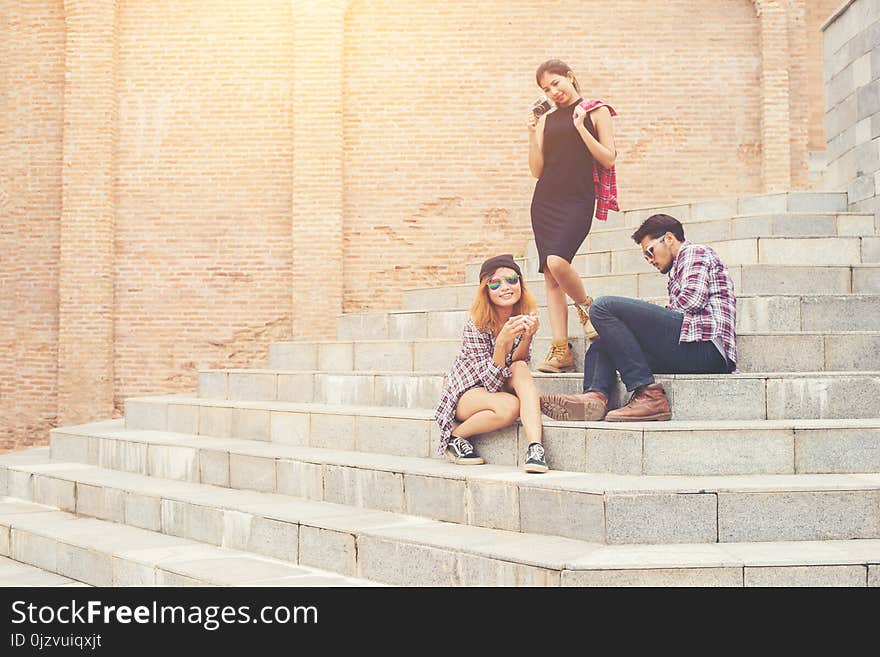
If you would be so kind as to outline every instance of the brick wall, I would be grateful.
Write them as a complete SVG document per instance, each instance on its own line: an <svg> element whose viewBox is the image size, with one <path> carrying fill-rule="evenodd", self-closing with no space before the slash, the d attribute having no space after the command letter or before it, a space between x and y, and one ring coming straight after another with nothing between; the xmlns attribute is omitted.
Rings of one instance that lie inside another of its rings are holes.
<svg viewBox="0 0 880 657"><path fill-rule="evenodd" d="M573 65L586 94L614 104L623 207L762 191L774 175L802 181L807 147L818 139L807 108L822 102L806 83L822 68L806 33L825 17L804 0L620 0L579 4L530 0L337 0L314 3L242 0L100 0L0 0L0 74L4 120L0 129L0 182L3 368L0 381L0 447L44 439L51 423L104 417L131 395L193 389L198 367L263 365L268 342L289 337L332 337L337 312L396 307L403 287L461 280L464 261L503 250L522 251L530 234L528 206L534 182L528 174L523 110L538 93L532 71L546 57L560 56ZM769 64L788 81L782 98L789 118L767 124L761 76ZM775 20L764 29L756 5L773 5ZM788 58L779 61L761 44L784 43Z"/></svg>

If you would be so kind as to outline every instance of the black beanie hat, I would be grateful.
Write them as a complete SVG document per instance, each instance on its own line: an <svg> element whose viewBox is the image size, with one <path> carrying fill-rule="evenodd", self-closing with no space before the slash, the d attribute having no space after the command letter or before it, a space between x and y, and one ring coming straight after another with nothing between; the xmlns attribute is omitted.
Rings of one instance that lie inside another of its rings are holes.
<svg viewBox="0 0 880 657"><path fill-rule="evenodd" d="M522 274L519 266L515 261L512 254L501 254L487 259L481 266L479 277L481 282L485 276L490 275L499 268L504 267L512 269L522 278Z"/></svg>

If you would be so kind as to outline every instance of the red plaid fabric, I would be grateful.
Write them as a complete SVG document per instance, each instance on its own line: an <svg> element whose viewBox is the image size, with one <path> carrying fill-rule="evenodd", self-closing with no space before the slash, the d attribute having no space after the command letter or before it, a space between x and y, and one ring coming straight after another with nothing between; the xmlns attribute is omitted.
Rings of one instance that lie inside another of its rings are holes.
<svg viewBox="0 0 880 657"><path fill-rule="evenodd" d="M463 393L474 387L483 387L490 392L500 392L512 374L509 367L500 367L494 361L495 338L491 333L479 331L471 318L464 327L460 352L447 375L435 417L440 429L439 456L444 453L452 431L457 404ZM521 335L514 340L513 351L520 345ZM531 357L532 344L531 342L525 362L529 362Z"/></svg>
<svg viewBox="0 0 880 657"><path fill-rule="evenodd" d="M602 166L594 158L594 165L593 174L596 202L595 219L606 222L609 210L619 211L617 192L616 175L614 165L609 169ZM608 108L612 117L617 115L616 111L609 105L599 100L584 100L580 104L588 113L600 107L604 106Z"/></svg>
<svg viewBox="0 0 880 657"><path fill-rule="evenodd" d="M667 308L684 313L680 342L712 341L728 361L729 372L736 371L737 353L735 329L736 321L736 301L733 284L727 268L712 248L684 241L669 272L667 285L669 296Z"/></svg>

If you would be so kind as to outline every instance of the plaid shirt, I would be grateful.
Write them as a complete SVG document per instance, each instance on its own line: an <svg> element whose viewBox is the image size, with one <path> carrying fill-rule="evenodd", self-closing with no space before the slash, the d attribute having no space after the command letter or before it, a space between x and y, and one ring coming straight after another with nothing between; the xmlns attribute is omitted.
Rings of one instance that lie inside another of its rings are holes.
<svg viewBox="0 0 880 657"><path fill-rule="evenodd" d="M606 222L609 210L619 211L617 195L616 175L614 165L609 169L602 166L594 159L593 177L594 183L596 202L595 219ZM617 115L616 111L610 106L599 100L584 100L580 104L588 113L603 106L608 108L612 117Z"/></svg>
<svg viewBox="0 0 880 657"><path fill-rule="evenodd" d="M669 272L667 285L669 296L667 308L684 314L679 342L712 341L726 359L730 373L736 370L737 354L735 329L736 321L736 301L733 284L727 268L712 248L684 240Z"/></svg>
<svg viewBox="0 0 880 657"><path fill-rule="evenodd" d="M464 327L460 352L447 375L435 417L440 429L440 442L438 448L438 455L443 455L450 437L455 417L457 404L463 393L474 387L483 387L489 392L500 392L512 374L509 366L501 367L494 362L493 356L495 344L495 336L488 332L480 332L471 318ZM515 338L511 354L520 345L522 334ZM530 362L532 347L531 342L525 361Z"/></svg>

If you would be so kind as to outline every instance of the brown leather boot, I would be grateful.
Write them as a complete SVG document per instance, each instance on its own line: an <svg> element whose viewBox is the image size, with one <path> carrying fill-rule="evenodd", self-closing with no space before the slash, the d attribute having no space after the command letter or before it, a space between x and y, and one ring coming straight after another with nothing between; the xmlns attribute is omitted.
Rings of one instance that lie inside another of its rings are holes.
<svg viewBox="0 0 880 657"><path fill-rule="evenodd" d="M584 334L586 340L593 340L598 338L598 334L591 322L589 315L589 308L592 304L593 300L589 295L584 303L580 303L574 302L573 304L578 314L580 323L581 323Z"/></svg>
<svg viewBox="0 0 880 657"><path fill-rule="evenodd" d="M554 340L548 353L544 360L538 367L538 371L548 373L561 373L574 371L575 367L573 356L570 346L566 339L558 342Z"/></svg>
<svg viewBox="0 0 880 657"><path fill-rule="evenodd" d="M671 410L663 388L660 384L654 383L639 388L634 392L629 402L623 407L608 413L605 418L608 422L662 421L671 420Z"/></svg>
<svg viewBox="0 0 880 657"><path fill-rule="evenodd" d="M556 420L592 421L600 421L605 417L607 408L607 396L594 390L583 394L560 394L544 395L540 397L540 406L542 413Z"/></svg>

